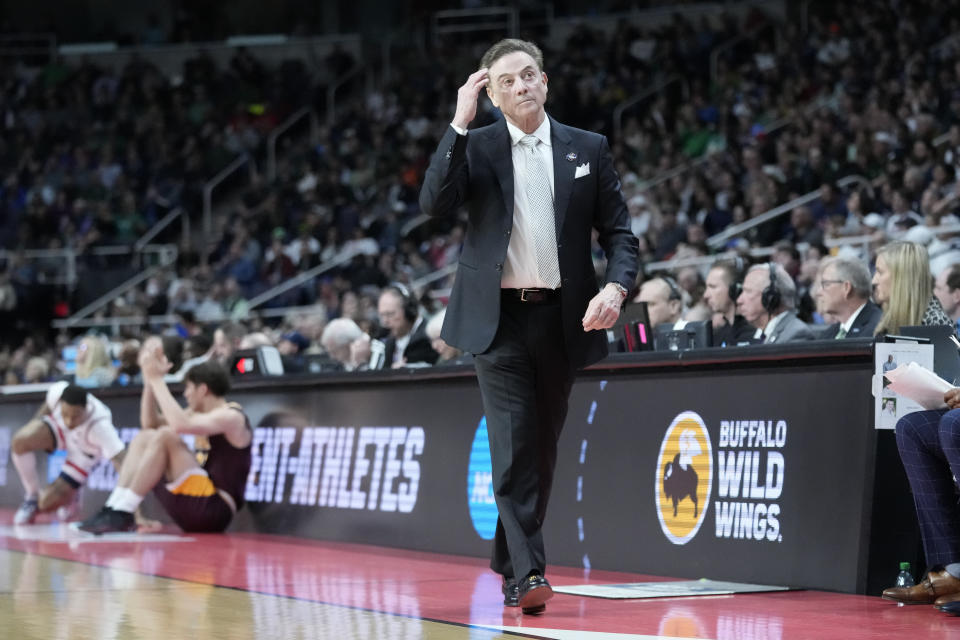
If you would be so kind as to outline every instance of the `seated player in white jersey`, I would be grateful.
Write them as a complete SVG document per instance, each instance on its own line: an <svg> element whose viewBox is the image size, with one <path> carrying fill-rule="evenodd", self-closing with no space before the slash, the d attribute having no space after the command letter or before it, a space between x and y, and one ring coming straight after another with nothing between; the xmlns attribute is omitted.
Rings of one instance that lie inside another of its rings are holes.
<svg viewBox="0 0 960 640"><path fill-rule="evenodd" d="M138 359L144 379L141 401L141 430L131 443L116 486L101 511L75 526L79 530L95 534L132 531L136 528L135 513L147 494L151 492L173 521L185 532L221 532L227 527L238 510L243 507L246 482L252 459L252 428L241 407L224 398L230 387L229 372L215 360L195 365L185 373L183 395L187 402L186 409L178 403L163 378L172 366L163 352L159 339L152 337L145 342ZM180 437L184 434L194 434L197 451L191 451Z"/></svg>
<svg viewBox="0 0 960 640"><path fill-rule="evenodd" d="M16 432L11 443L11 457L25 490L25 500L14 516L14 524L30 524L41 513L57 510L60 520L69 520L76 516L79 489L86 481L91 471L101 460L109 459L119 472L123 456L124 446L113 423L110 409L85 389L65 382L57 382L49 388L44 404L39 408L34 417ZM66 450L66 457L59 475L52 484L42 489L34 451Z"/></svg>

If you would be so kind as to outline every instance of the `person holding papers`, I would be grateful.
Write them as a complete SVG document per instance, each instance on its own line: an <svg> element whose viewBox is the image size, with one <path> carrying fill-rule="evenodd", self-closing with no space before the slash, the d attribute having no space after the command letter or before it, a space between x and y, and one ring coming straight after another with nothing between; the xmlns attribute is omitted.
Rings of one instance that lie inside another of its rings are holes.
<svg viewBox="0 0 960 640"><path fill-rule="evenodd" d="M928 572L922 581L915 586L890 588L883 591L882 598L905 604L933 604L947 611L960 610L960 507L957 502L955 477L960 477L960 388L951 388L942 395L947 408L913 412L902 417L896 424L896 439L898 448L914 497L923 543Z"/></svg>

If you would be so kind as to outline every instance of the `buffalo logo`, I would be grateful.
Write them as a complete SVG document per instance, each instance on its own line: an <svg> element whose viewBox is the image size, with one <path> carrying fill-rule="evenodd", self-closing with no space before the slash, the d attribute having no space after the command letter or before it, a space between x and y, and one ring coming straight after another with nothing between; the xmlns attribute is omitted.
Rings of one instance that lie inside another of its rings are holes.
<svg viewBox="0 0 960 640"><path fill-rule="evenodd" d="M685 544L697 534L707 511L713 476L713 460L711 443L705 424L698 414L688 411L680 414L673 420L662 441L656 473L655 491L658 517L665 536L675 544Z"/></svg>

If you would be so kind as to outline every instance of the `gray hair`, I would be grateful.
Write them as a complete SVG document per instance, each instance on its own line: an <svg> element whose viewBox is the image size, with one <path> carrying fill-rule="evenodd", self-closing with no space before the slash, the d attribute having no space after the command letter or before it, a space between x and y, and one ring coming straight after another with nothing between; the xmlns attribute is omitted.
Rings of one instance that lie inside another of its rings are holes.
<svg viewBox="0 0 960 640"><path fill-rule="evenodd" d="M821 276L828 266L833 265L837 280L850 283L855 296L860 299L869 300L872 294L872 282L870 273L867 267L862 261L843 257L830 257L823 260L819 269Z"/></svg>
<svg viewBox="0 0 960 640"><path fill-rule="evenodd" d="M321 336L321 344L327 351L348 346L355 340L363 335L363 331L352 319L346 318L338 318L329 322L324 329Z"/></svg>
<svg viewBox="0 0 960 640"><path fill-rule="evenodd" d="M497 60L506 55L519 51L530 55L533 59L539 71L543 72L543 55L541 50L537 45L532 42L511 38L507 38L499 41L490 47L481 58L480 67L489 69Z"/></svg>
<svg viewBox="0 0 960 640"><path fill-rule="evenodd" d="M773 267L776 280L776 287L780 294L781 300L781 304L785 309L792 310L796 308L796 286L792 278L786 271L783 266L777 263L765 263L751 266L747 273L759 271L769 274L771 266Z"/></svg>

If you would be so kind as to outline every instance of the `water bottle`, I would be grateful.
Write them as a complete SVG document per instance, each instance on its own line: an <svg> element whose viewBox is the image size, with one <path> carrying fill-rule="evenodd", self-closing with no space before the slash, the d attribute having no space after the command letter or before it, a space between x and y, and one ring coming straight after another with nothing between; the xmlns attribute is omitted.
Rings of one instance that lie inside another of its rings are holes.
<svg viewBox="0 0 960 640"><path fill-rule="evenodd" d="M909 562L900 562L899 566L900 570L896 578L895 585L897 587L910 587L915 585L915 581L911 572L911 567Z"/></svg>

